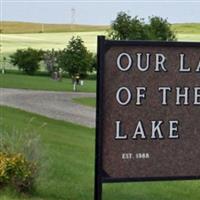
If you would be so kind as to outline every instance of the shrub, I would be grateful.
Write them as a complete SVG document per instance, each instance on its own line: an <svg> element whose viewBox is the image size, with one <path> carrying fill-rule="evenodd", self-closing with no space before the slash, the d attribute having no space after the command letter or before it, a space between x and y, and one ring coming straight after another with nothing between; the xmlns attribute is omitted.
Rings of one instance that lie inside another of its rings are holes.
<svg viewBox="0 0 200 200"><path fill-rule="evenodd" d="M0 189L3 187L10 187L20 192L29 192L33 190L36 182L39 177L41 168L44 165L42 164L43 158L43 154L41 150L41 145L40 138L37 133L32 130L29 130L28 126L22 130L18 130L14 129L7 131L1 124L0 129Z"/></svg>
<svg viewBox="0 0 200 200"><path fill-rule="evenodd" d="M42 59L43 51L39 50L40 51L30 48L26 49L19 49L13 54L10 57L11 60L10 61L14 66L18 66L19 69L30 75L33 75L39 68L39 63Z"/></svg>
<svg viewBox="0 0 200 200"><path fill-rule="evenodd" d="M20 192L26 192L33 189L34 182L34 178L37 171L37 165L36 163L27 161L25 157L21 154L9 154L1 152L0 153L0 186L6 186L8 185L13 188Z"/></svg>

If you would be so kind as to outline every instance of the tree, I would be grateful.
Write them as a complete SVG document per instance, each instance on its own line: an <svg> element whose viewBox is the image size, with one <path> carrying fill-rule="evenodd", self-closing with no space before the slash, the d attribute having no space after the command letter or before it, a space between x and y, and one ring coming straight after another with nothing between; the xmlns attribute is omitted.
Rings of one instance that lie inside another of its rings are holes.
<svg viewBox="0 0 200 200"><path fill-rule="evenodd" d="M119 12L115 20L112 22L111 27L111 33L110 31L109 36L113 39L125 40L125 39L129 38L129 33L131 30L131 16L130 16L124 12Z"/></svg>
<svg viewBox="0 0 200 200"><path fill-rule="evenodd" d="M91 63L89 71L91 72L96 71L98 66L97 61L97 55L95 54L91 54Z"/></svg>
<svg viewBox="0 0 200 200"><path fill-rule="evenodd" d="M92 55L87 49L84 45L84 44L83 40L79 37L72 37L67 46L60 54L58 61L58 65L66 72L67 72L72 79L74 84L78 83L77 82L77 79L83 79L88 75L86 74L90 71L92 63Z"/></svg>
<svg viewBox="0 0 200 200"><path fill-rule="evenodd" d="M176 36L174 32L171 30L171 26L166 19L161 19L163 18L159 17L154 16L149 18L150 23L149 28L150 38L153 40L158 40L171 41L176 40Z"/></svg>
<svg viewBox="0 0 200 200"><path fill-rule="evenodd" d="M130 29L129 36L132 40L148 40L149 38L147 29L147 25L145 24L144 19L139 19L138 16L135 16L135 17L131 19Z"/></svg>
<svg viewBox="0 0 200 200"><path fill-rule="evenodd" d="M139 19L138 16L132 18L131 16L124 12L119 12L115 20L111 23L111 30L109 34L110 37L115 40L115 39L120 40L163 40L167 41L176 40L175 34L172 29L171 31L171 26L167 21L166 19L162 19L161 17L149 17L149 22L145 23L144 19Z"/></svg>
<svg viewBox="0 0 200 200"><path fill-rule="evenodd" d="M54 50L53 48L52 50L48 50L44 52L43 59L44 63L46 66L46 68L50 75L51 74L53 77L53 73L58 71L58 60L57 62L59 52Z"/></svg>
<svg viewBox="0 0 200 200"><path fill-rule="evenodd" d="M33 75L39 68L39 63L42 59L42 57L43 51L39 50L31 49L33 48L29 48L27 49L21 49L17 50L14 54L13 53L10 57L11 60L10 61L14 66L18 66L19 69L24 71L26 73L30 75Z"/></svg>

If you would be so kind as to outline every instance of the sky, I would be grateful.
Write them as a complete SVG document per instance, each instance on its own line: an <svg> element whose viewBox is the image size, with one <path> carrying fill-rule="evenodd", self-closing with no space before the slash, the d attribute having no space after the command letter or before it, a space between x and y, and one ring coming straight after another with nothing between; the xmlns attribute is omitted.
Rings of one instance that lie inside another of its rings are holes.
<svg viewBox="0 0 200 200"><path fill-rule="evenodd" d="M66 0L34 0L1 0L1 20L6 21L19 21L30 22L53 23L83 24L100 25L109 25L116 17L118 12L123 11L128 12L132 16L138 16L142 18L148 19L148 16L160 16L164 18L167 18L170 23L181 23L200 22L200 0L193 1L177 0L160 1L156 0L153 1L149 0L137 1L131 0L133 1L112 0L108 1L104 0L99 1L99 0L94 1L88 0L83 1L79 0L70 1Z"/></svg>

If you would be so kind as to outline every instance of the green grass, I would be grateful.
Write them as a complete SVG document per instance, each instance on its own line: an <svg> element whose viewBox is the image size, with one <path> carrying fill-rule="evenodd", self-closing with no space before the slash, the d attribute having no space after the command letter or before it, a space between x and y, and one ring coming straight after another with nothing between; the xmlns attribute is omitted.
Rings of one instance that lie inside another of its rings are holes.
<svg viewBox="0 0 200 200"><path fill-rule="evenodd" d="M96 105L96 99L94 98L89 97L86 97L82 98L74 98L73 100L74 102L79 104L88 106L93 107L97 106Z"/></svg>
<svg viewBox="0 0 200 200"><path fill-rule="evenodd" d="M48 169L41 176L38 182L36 192L31 197L20 197L10 191L0 191L0 199L3 200L79 200L93 200L94 161L94 143L95 139L94 134L94 129L91 129L65 122L51 119L30 113L25 112L20 110L7 107L0 107L1 116L1 120L6 130L10 131L14 128L19 130L24 129L30 119L34 118L30 126L41 135L42 142L49 161ZM199 200L200 196L200 181L183 181L177 182L153 182L141 183L107 184L104 185L103 200L131 200L133 199L142 200ZM41 129L37 128L46 122L46 126Z"/></svg>
<svg viewBox="0 0 200 200"><path fill-rule="evenodd" d="M41 76L33 76L18 74L3 74L5 75L0 74L0 87L5 88L15 88L26 89L41 90L60 91L72 91L72 81L69 79L65 78L64 77L62 81L56 81L50 78L51 77ZM96 81L92 80L85 80L83 86L78 86L78 92L95 92L96 90Z"/></svg>
<svg viewBox="0 0 200 200"><path fill-rule="evenodd" d="M42 174L38 184L37 191L35 194L33 199L57 200L86 199L92 199L93 168L94 153L94 129L91 129L60 121L50 119L37 115L6 107L0 107L1 117L1 122L4 128L10 131L14 128L19 130L24 129L31 118L34 118L29 126L29 130L33 129L41 135L43 145L44 145L45 152L48 152L47 158L48 162L48 169L46 170L47 174ZM43 128L38 128L45 123L47 125Z"/></svg>
<svg viewBox="0 0 200 200"><path fill-rule="evenodd" d="M63 32L81 32L100 31L104 31L109 29L109 26L93 25L88 25L72 24L74 25L68 24L49 24L35 23L21 22L7 21L3 21L2 23L2 27L1 32L4 33L40 33Z"/></svg>

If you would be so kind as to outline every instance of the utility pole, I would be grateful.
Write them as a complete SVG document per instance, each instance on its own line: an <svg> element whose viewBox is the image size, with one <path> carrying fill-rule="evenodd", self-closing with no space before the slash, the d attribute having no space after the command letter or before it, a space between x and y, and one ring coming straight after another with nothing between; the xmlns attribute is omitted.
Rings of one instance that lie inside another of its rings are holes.
<svg viewBox="0 0 200 200"><path fill-rule="evenodd" d="M75 21L75 18L76 12L75 8L72 8L71 11L71 25L74 25Z"/></svg>
<svg viewBox="0 0 200 200"><path fill-rule="evenodd" d="M70 28L72 31L73 26L75 23L75 18L76 12L75 8L71 8L71 21Z"/></svg>
<svg viewBox="0 0 200 200"><path fill-rule="evenodd" d="M42 23L41 26L41 32L44 33L44 23Z"/></svg>

